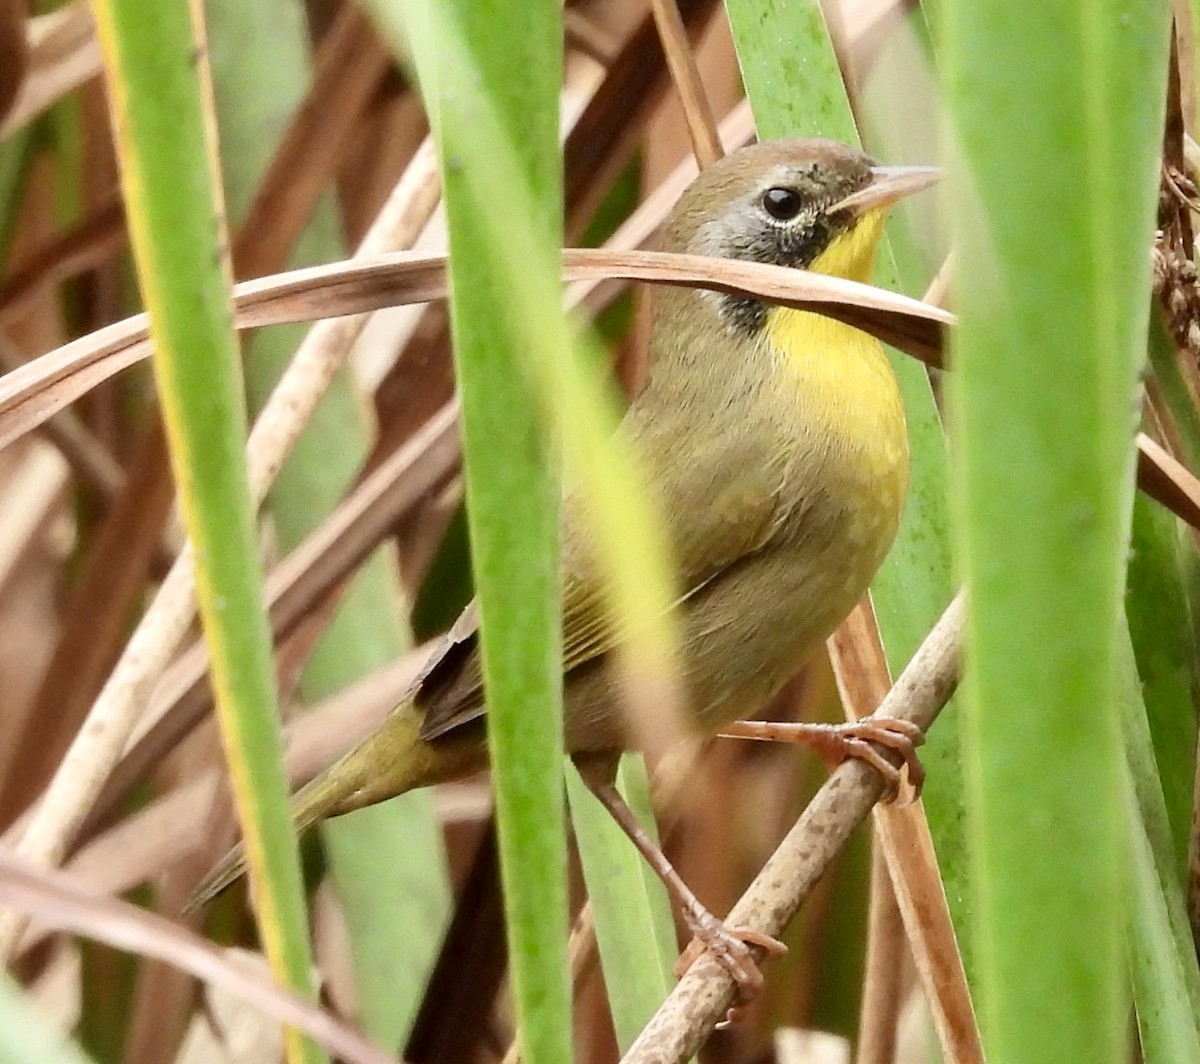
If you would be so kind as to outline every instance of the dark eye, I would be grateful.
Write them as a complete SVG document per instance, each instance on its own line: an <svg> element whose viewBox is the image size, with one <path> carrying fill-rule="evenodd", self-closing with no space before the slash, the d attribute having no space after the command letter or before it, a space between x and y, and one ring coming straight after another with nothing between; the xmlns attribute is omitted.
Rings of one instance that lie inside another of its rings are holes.
<svg viewBox="0 0 1200 1064"><path fill-rule="evenodd" d="M794 190L781 187L774 187L769 189L763 194L762 201L763 208L770 216L779 221L789 221L795 218L800 212L802 204L799 194Z"/></svg>

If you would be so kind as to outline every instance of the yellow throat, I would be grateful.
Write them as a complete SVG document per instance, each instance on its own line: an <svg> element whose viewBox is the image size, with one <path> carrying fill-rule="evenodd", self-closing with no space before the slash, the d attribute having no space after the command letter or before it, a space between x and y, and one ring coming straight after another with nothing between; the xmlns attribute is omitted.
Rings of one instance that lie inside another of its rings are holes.
<svg viewBox="0 0 1200 1064"><path fill-rule="evenodd" d="M883 478L882 492L902 498L908 485L907 433L902 404L892 367L882 344L869 334L824 315L777 306L770 310L763 335L781 360L781 367L793 378L805 404L817 410L831 433L857 454L863 479ZM854 227L836 237L807 270L869 284L887 212L885 208L865 214Z"/></svg>

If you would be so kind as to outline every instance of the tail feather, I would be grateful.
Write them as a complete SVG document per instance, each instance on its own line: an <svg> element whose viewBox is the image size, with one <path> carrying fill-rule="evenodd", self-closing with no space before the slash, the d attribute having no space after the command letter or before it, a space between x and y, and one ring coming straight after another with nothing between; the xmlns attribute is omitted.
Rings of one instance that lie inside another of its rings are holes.
<svg viewBox="0 0 1200 1064"><path fill-rule="evenodd" d="M376 731L297 792L292 801L293 830L298 836L323 819L372 805L416 788L465 776L486 767L486 746L482 727L469 726L429 743L420 738L421 711L409 701L396 708ZM246 873L246 858L243 844L239 843L213 867L191 894L182 912L186 914L202 906Z"/></svg>

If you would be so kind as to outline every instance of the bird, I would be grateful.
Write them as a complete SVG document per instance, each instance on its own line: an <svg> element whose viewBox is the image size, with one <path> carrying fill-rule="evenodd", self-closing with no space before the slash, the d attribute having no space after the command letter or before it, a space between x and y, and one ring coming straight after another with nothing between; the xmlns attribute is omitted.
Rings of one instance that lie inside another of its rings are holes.
<svg viewBox="0 0 1200 1064"><path fill-rule="evenodd" d="M902 517L909 476L908 436L901 396L887 353L877 338L832 318L727 292L664 286L653 291L645 379L616 430L637 456L664 520L678 594L672 609L689 726L705 734L758 713L861 599L890 548ZM771 264L869 283L889 210L897 200L929 186L938 178L934 168L881 166L857 148L825 139L777 139L742 148L704 169L684 192L663 226L660 249ZM774 940L725 925L699 903L625 805L614 784L618 756L636 745L612 659L623 637L607 609L604 584L593 562L586 522L569 495L562 508L561 539L565 746L588 784L667 883L700 950L708 948L732 975L746 1000L763 981L752 946L776 952ZM463 777L486 767L486 709L476 607L472 603L440 641L412 691L376 730L297 793L291 810L296 830L423 786ZM800 726L800 737L832 756L863 756L882 769L894 768L869 745L874 741L897 750L913 766L920 734L900 721L854 726ZM244 856L236 848L196 887L189 908L202 904L245 872Z"/></svg>

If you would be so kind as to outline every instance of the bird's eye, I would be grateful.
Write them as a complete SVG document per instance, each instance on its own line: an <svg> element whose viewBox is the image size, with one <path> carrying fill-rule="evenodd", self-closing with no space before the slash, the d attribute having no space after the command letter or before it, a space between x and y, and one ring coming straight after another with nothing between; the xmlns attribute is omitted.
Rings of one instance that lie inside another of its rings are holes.
<svg viewBox="0 0 1200 1064"><path fill-rule="evenodd" d="M774 187L769 189L763 194L762 203L764 210L773 218L779 221L789 221L795 218L800 212L802 205L801 198L795 190L781 187Z"/></svg>

